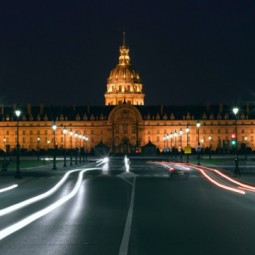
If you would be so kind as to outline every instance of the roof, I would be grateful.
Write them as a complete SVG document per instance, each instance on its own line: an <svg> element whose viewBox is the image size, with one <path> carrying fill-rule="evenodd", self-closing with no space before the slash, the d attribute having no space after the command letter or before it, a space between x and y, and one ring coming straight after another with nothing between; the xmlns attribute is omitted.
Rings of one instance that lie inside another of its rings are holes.
<svg viewBox="0 0 255 255"><path fill-rule="evenodd" d="M144 120L172 120L195 119L199 120L204 119L234 119L235 117L232 111L232 107L228 105L224 105L189 105L185 106L163 105L154 105L148 106L146 105L132 106L137 108L141 114ZM46 115L47 119L53 121L58 119L69 120L107 120L110 113L116 106L92 106L88 105L80 106L45 106L41 105L37 106L32 106L28 104L27 106L21 106L22 116L28 120L32 118L34 120L44 120ZM239 106L240 111L239 116L246 119L255 119L255 104L248 105ZM8 115L11 121L14 117L14 110L17 106L0 106L0 120L4 120Z"/></svg>

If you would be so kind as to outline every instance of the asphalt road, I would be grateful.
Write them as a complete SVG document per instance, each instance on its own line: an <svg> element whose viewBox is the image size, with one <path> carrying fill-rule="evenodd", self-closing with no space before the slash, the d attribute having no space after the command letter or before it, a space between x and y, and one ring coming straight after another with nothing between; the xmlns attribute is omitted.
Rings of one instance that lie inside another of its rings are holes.
<svg viewBox="0 0 255 255"><path fill-rule="evenodd" d="M9 255L17 254L26 255L44 255L48 254L61 255L79 254L98 255L106 254L113 255L148 255L191 254L254 255L255 223L255 193L247 191L244 195L220 188L209 182L199 171L191 170L189 178L185 179L180 176L169 178L167 167L141 160L131 160L125 165L123 159L109 161L108 166L99 165L97 170L85 171L76 194L64 203L45 215L39 218L23 228L0 240L0 254ZM71 174L60 188L50 196L6 215L0 216L0 236L8 226L40 211L69 194L77 183L79 171ZM0 210L42 193L50 189L60 180L62 176L55 175L39 178L29 178L17 188L0 194ZM230 185L225 179L222 183ZM94 163L86 167L95 167ZM214 179L219 181L222 177L218 177Z"/></svg>

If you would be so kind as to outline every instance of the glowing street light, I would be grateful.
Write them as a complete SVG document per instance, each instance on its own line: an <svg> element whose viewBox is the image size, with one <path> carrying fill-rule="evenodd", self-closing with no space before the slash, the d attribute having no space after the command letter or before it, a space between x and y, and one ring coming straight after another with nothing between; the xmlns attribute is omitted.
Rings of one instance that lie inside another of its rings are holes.
<svg viewBox="0 0 255 255"><path fill-rule="evenodd" d="M186 134L186 147L188 147L188 138L190 137L188 137L190 130L189 126L187 124L186 130L185 128ZM187 153L187 163L189 163L189 153Z"/></svg>
<svg viewBox="0 0 255 255"><path fill-rule="evenodd" d="M21 110L17 109L15 110L15 114L17 118L17 126L16 124L17 135L16 152L16 171L15 178L21 178L20 167L20 152L19 135L19 118L21 114Z"/></svg>
<svg viewBox="0 0 255 255"><path fill-rule="evenodd" d="M197 162L198 160L197 164L200 165L200 154L201 150L199 136L199 131L201 124L199 120L198 120L196 124L198 137L197 153Z"/></svg>
<svg viewBox="0 0 255 255"><path fill-rule="evenodd" d="M182 163L182 139L183 131L181 127L179 132L180 136L180 159Z"/></svg>
<svg viewBox="0 0 255 255"><path fill-rule="evenodd" d="M37 140L37 160L41 159L40 158L40 138L38 135Z"/></svg>
<svg viewBox="0 0 255 255"><path fill-rule="evenodd" d="M209 143L209 159L211 159L211 144L212 136L210 136L208 137Z"/></svg>
<svg viewBox="0 0 255 255"><path fill-rule="evenodd" d="M53 168L51 169L55 170L57 169L56 164L56 133L57 125L54 123L52 126L54 137L53 141L54 143L53 159Z"/></svg>
<svg viewBox="0 0 255 255"><path fill-rule="evenodd" d="M239 162L238 149L238 145L237 130L237 115L239 111L239 108L238 107L234 107L232 110L234 114L235 118L235 142L236 140L235 145L235 149L236 153L235 160L235 174L236 174L240 175L239 168Z"/></svg>
<svg viewBox="0 0 255 255"><path fill-rule="evenodd" d="M73 131L72 130L69 132L70 136L70 150L71 148L70 153L70 166L74 165L73 164L72 159L72 143L73 135Z"/></svg>
<svg viewBox="0 0 255 255"><path fill-rule="evenodd" d="M64 153L64 163L63 167L66 167L66 136L67 130L65 126L63 130L64 138L64 147L63 145Z"/></svg>
<svg viewBox="0 0 255 255"><path fill-rule="evenodd" d="M87 145L88 137L85 135L83 135L83 139L85 143L85 148L84 153L86 161L87 161Z"/></svg>

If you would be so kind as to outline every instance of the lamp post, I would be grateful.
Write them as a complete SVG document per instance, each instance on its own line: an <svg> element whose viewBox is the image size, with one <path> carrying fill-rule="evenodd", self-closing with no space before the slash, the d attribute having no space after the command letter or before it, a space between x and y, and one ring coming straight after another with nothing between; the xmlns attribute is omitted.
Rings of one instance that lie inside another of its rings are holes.
<svg viewBox="0 0 255 255"><path fill-rule="evenodd" d="M186 145L188 151L188 135L190 131L190 129L188 125L187 126L185 130L186 132ZM189 163L189 154L187 150L187 163Z"/></svg>
<svg viewBox="0 0 255 255"><path fill-rule="evenodd" d="M64 163L63 167L66 167L66 136L67 130L65 126L63 130L64 138L64 147L63 145L64 153Z"/></svg>
<svg viewBox="0 0 255 255"><path fill-rule="evenodd" d="M70 166L72 166L73 165L72 160L72 140L73 132L71 129L70 134L70 146L71 144L70 149Z"/></svg>
<svg viewBox="0 0 255 255"><path fill-rule="evenodd" d="M40 158L40 138L38 135L37 140L37 160L41 159Z"/></svg>
<svg viewBox="0 0 255 255"><path fill-rule="evenodd" d="M200 154L201 150L199 136L199 131L201 124L199 120L198 120L196 124L198 137L197 152L197 164L200 165Z"/></svg>
<svg viewBox="0 0 255 255"><path fill-rule="evenodd" d="M169 153L171 156L171 160L172 158L172 144L173 132L170 132L169 136L168 136L170 140L170 146Z"/></svg>
<svg viewBox="0 0 255 255"><path fill-rule="evenodd" d="M47 150L49 150L49 148L50 140L46 138L47 140ZM49 153L48 151L47 153Z"/></svg>
<svg viewBox="0 0 255 255"><path fill-rule="evenodd" d="M209 159L211 159L211 144L212 136L210 136L208 137L209 143Z"/></svg>
<svg viewBox="0 0 255 255"><path fill-rule="evenodd" d="M182 155L183 157L182 152L183 154L182 149L182 139L183 131L181 127L179 132L180 136L180 145L181 143L180 148L181 146L180 151L180 160L182 163Z"/></svg>
<svg viewBox="0 0 255 255"><path fill-rule="evenodd" d="M235 150L236 154L235 159L235 172L234 170L235 174L236 174L240 175L239 168L239 162L238 149L238 145L237 130L237 115L239 111L239 108L237 107L235 107L232 109L235 117L235 141L236 139L235 146L236 146Z"/></svg>
<svg viewBox="0 0 255 255"><path fill-rule="evenodd" d="M87 146L88 138L85 134L84 138L85 142L85 153L86 163L87 161Z"/></svg>
<svg viewBox="0 0 255 255"><path fill-rule="evenodd" d="M21 110L17 109L15 110L15 114L17 118L17 123L16 127L17 131L17 135L16 152L16 171L15 178L21 178L20 167L20 152L19 135L19 118L21 114Z"/></svg>
<svg viewBox="0 0 255 255"><path fill-rule="evenodd" d="M78 157L77 152L77 139L78 135L75 131L74 137L75 135L75 165L79 164L78 163L78 158L77 155Z"/></svg>
<svg viewBox="0 0 255 255"><path fill-rule="evenodd" d="M54 145L53 152L53 168L51 169L55 170L57 169L56 164L56 133L57 125L54 123L52 126L54 138L53 141Z"/></svg>
<svg viewBox="0 0 255 255"><path fill-rule="evenodd" d="M164 139L163 137L164 141L164 151L166 158L167 162L168 161L169 155L170 149L169 151L168 145L169 135L168 134L164 134Z"/></svg>
<svg viewBox="0 0 255 255"><path fill-rule="evenodd" d="M247 138L248 140L247 136L244 137L245 143L245 149L244 147L245 151L245 160L247 160L247 152L248 154L247 147Z"/></svg>
<svg viewBox="0 0 255 255"><path fill-rule="evenodd" d="M80 140L79 151L79 162L81 165L82 161L81 148L82 136L82 134L78 134L80 135L78 136Z"/></svg>
<svg viewBox="0 0 255 255"><path fill-rule="evenodd" d="M2 167L2 171L7 171L7 167L6 156L6 137L3 138L4 146L3 151L4 155Z"/></svg>
<svg viewBox="0 0 255 255"><path fill-rule="evenodd" d="M6 157L6 137L3 138L4 146L4 151L3 149L4 153L4 161Z"/></svg>
<svg viewBox="0 0 255 255"><path fill-rule="evenodd" d="M177 138L177 134L178 136L176 129L174 132L175 148L175 153L174 151L175 157L175 161L177 157L177 143L176 145Z"/></svg>

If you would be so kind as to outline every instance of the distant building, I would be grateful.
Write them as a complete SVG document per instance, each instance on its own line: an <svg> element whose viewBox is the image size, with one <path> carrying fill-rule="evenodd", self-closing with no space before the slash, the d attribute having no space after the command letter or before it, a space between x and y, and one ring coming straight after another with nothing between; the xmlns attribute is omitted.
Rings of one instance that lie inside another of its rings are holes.
<svg viewBox="0 0 255 255"><path fill-rule="evenodd" d="M143 84L137 71L131 66L128 46L127 48L124 34L120 51L119 62L111 71L107 81L104 106L96 106L90 105L67 107L41 105L37 106L28 105L21 108L22 113L19 119L19 143L21 148L28 150L48 149L53 148L53 133L52 125L55 121L57 128L55 132L56 144L58 148L72 149L81 147L88 151L95 150L98 146L108 148L110 153L140 153L148 143L156 146L154 150L161 152L166 148L182 150L188 145L196 149L198 145L203 148L210 148L214 150L230 151L232 136L237 131L238 147L245 146L255 149L254 137L255 131L255 105L250 104L242 105L235 116L232 111L232 106L220 104L216 105L203 105L183 106L163 105L147 106L144 102ZM0 149L4 151L8 148L14 149L17 142L17 120L14 114L17 105L9 106L0 105ZM197 127L197 121L202 125ZM66 134L63 129L67 130Z"/></svg>

